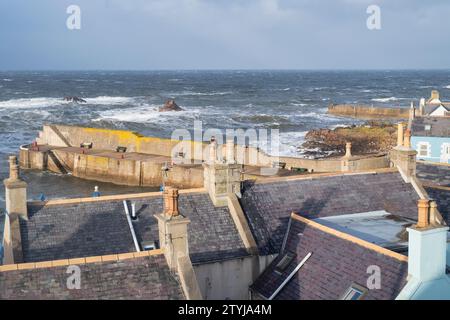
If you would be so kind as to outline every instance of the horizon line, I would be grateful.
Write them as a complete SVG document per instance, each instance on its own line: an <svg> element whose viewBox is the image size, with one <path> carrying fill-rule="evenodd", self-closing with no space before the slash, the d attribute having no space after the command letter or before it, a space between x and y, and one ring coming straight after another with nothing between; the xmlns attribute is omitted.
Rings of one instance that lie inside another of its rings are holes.
<svg viewBox="0 0 450 320"><path fill-rule="evenodd" d="M450 67L448 68L196 68L166 68L144 69L146 68L138 69L73 69L0 69L0 72L106 72L147 72L176 71L188 71L192 72L205 71L363 71L361 72L368 71L450 71Z"/></svg>

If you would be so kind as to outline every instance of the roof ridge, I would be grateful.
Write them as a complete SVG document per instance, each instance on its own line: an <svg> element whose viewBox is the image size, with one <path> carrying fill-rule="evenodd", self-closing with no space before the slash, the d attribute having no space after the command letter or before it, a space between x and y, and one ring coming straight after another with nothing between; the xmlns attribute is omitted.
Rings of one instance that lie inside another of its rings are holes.
<svg viewBox="0 0 450 320"><path fill-rule="evenodd" d="M443 186L435 184L422 183L423 186L427 188L437 189L445 191L450 191L450 187Z"/></svg>
<svg viewBox="0 0 450 320"><path fill-rule="evenodd" d="M420 160L417 160L417 163L426 165L430 165L446 167L450 167L450 163L436 162Z"/></svg>
<svg viewBox="0 0 450 320"><path fill-rule="evenodd" d="M387 256L391 257L400 261L408 262L408 257L377 245L361 239L346 233L339 231L316 222L301 216L293 211L291 214L291 218L306 224L314 228L326 233L330 234L347 241L354 243L358 245Z"/></svg>
<svg viewBox="0 0 450 320"><path fill-rule="evenodd" d="M63 199L59 199L44 201L28 201L27 204L33 206L37 206L41 205L46 206L56 205L73 204L85 203L96 202L122 200L136 199L141 198L162 196L162 192L158 191L156 192L138 193L124 194L114 195L95 197L73 198ZM192 189L185 189L179 190L179 194L202 193L206 192L206 188L194 188Z"/></svg>
<svg viewBox="0 0 450 320"><path fill-rule="evenodd" d="M4 265L0 266L0 273L8 271L25 270L48 268L64 266L75 265L82 265L101 262L113 262L144 257L160 255L164 253L163 248L154 250L135 252L108 255L79 258L56 260L39 262L35 262L15 264Z"/></svg>
<svg viewBox="0 0 450 320"><path fill-rule="evenodd" d="M330 177L345 176L361 175L368 174L391 173L398 172L397 168L383 168L377 169L358 171L350 172L338 172L324 173L320 173L309 175L293 176L268 178L254 181L257 184L263 184L277 182L282 182L302 180L313 180Z"/></svg>

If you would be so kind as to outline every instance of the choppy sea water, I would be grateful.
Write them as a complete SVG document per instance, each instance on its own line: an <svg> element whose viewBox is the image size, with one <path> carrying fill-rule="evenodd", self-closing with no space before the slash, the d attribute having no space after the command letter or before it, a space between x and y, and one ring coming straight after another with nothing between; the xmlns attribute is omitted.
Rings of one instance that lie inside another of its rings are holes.
<svg viewBox="0 0 450 320"><path fill-rule="evenodd" d="M33 141L44 123L59 123L133 130L149 136L170 137L174 129L192 129L195 120L201 120L205 131L209 128L228 129L280 129L281 155L299 156L298 146L302 143L307 131L316 128L330 128L359 122L355 120L326 115L327 106L331 103L359 103L389 106L409 106L410 101L429 96L431 89L439 89L442 96L450 98L450 71L173 71L117 72L93 71L89 72L0 72L0 178L4 179L8 173L7 154L17 153L19 145ZM29 198L37 198L41 192L50 198L89 195L96 183L52 174L27 172L24 177L30 184ZM186 111L160 114L157 109L169 98L173 98ZM100 186L105 193L132 192L141 188L125 188L104 184ZM87 99L87 104L75 104L62 101L63 96L77 96Z"/></svg>

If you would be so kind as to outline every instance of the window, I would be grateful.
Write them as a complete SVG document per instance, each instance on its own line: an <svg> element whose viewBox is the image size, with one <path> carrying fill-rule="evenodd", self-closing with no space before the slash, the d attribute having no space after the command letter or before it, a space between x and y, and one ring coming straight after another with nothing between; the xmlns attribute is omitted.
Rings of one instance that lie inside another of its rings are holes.
<svg viewBox="0 0 450 320"><path fill-rule="evenodd" d="M285 255L284 255L278 263L275 268L275 272L279 273L281 274L290 264L294 259L295 258L295 254L289 253Z"/></svg>
<svg viewBox="0 0 450 320"><path fill-rule="evenodd" d="M361 300L367 292L367 289L363 287L356 284L352 284L351 286L345 293L342 297L342 300Z"/></svg>
<svg viewBox="0 0 450 320"><path fill-rule="evenodd" d="M425 125L425 131L431 131L431 125Z"/></svg>
<svg viewBox="0 0 450 320"><path fill-rule="evenodd" d="M430 150L429 143L425 142L419 142L418 145L418 155L421 157L430 157Z"/></svg>
<svg viewBox="0 0 450 320"><path fill-rule="evenodd" d="M450 144L448 145L444 145L444 154L450 156Z"/></svg>

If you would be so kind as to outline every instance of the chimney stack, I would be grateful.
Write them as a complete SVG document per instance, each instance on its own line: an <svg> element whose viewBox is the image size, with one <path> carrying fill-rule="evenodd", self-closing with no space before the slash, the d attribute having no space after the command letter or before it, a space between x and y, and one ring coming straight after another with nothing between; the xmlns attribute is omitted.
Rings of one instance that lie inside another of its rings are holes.
<svg viewBox="0 0 450 320"><path fill-rule="evenodd" d="M405 180L408 184L416 173L416 158L417 152L411 148L411 132L409 128L404 132L403 124L399 122L398 126L397 139L397 146L392 149L389 154L390 159L392 166L399 168Z"/></svg>
<svg viewBox="0 0 450 320"><path fill-rule="evenodd" d="M188 236L188 232L187 228L190 221L189 219L181 215L179 211L178 204L179 193L177 189L169 187L166 187L163 193L164 209L162 213L155 216L158 222L160 247L164 249L164 254L170 269L177 272L178 265L178 259L181 257L189 257Z"/></svg>
<svg viewBox="0 0 450 320"><path fill-rule="evenodd" d="M352 144L351 142L347 142L346 145L346 150L345 157L350 158L352 155L352 151L351 153L352 148Z"/></svg>
<svg viewBox="0 0 450 320"><path fill-rule="evenodd" d="M217 143L215 140L215 138L212 138L209 147L209 157L208 161L210 164L214 164L217 160Z"/></svg>
<svg viewBox="0 0 450 320"><path fill-rule="evenodd" d="M3 264L21 263L23 260L20 227L20 219L28 219L27 206L27 184L20 179L19 169L16 156L9 156L9 163L10 171L9 178L4 180L5 190L5 197L6 213L3 237L4 251L4 255Z"/></svg>
<svg viewBox="0 0 450 320"><path fill-rule="evenodd" d="M430 101L431 100L438 100L440 99L440 95L438 90L432 90L431 95Z"/></svg>
<svg viewBox="0 0 450 320"><path fill-rule="evenodd" d="M425 98L421 98L419 104L419 112L420 116L424 116L424 110L426 102L425 103Z"/></svg>
<svg viewBox="0 0 450 320"><path fill-rule="evenodd" d="M418 223L414 226L407 229L409 235L408 256L408 272L413 281L422 282L434 280L444 277L446 270L447 232L449 228L446 226L430 224L430 200L421 198L418 202Z"/></svg>
<svg viewBox="0 0 450 320"><path fill-rule="evenodd" d="M402 147L404 143L403 138L404 140L404 131L403 124L401 123L398 124L397 137L397 147Z"/></svg>

